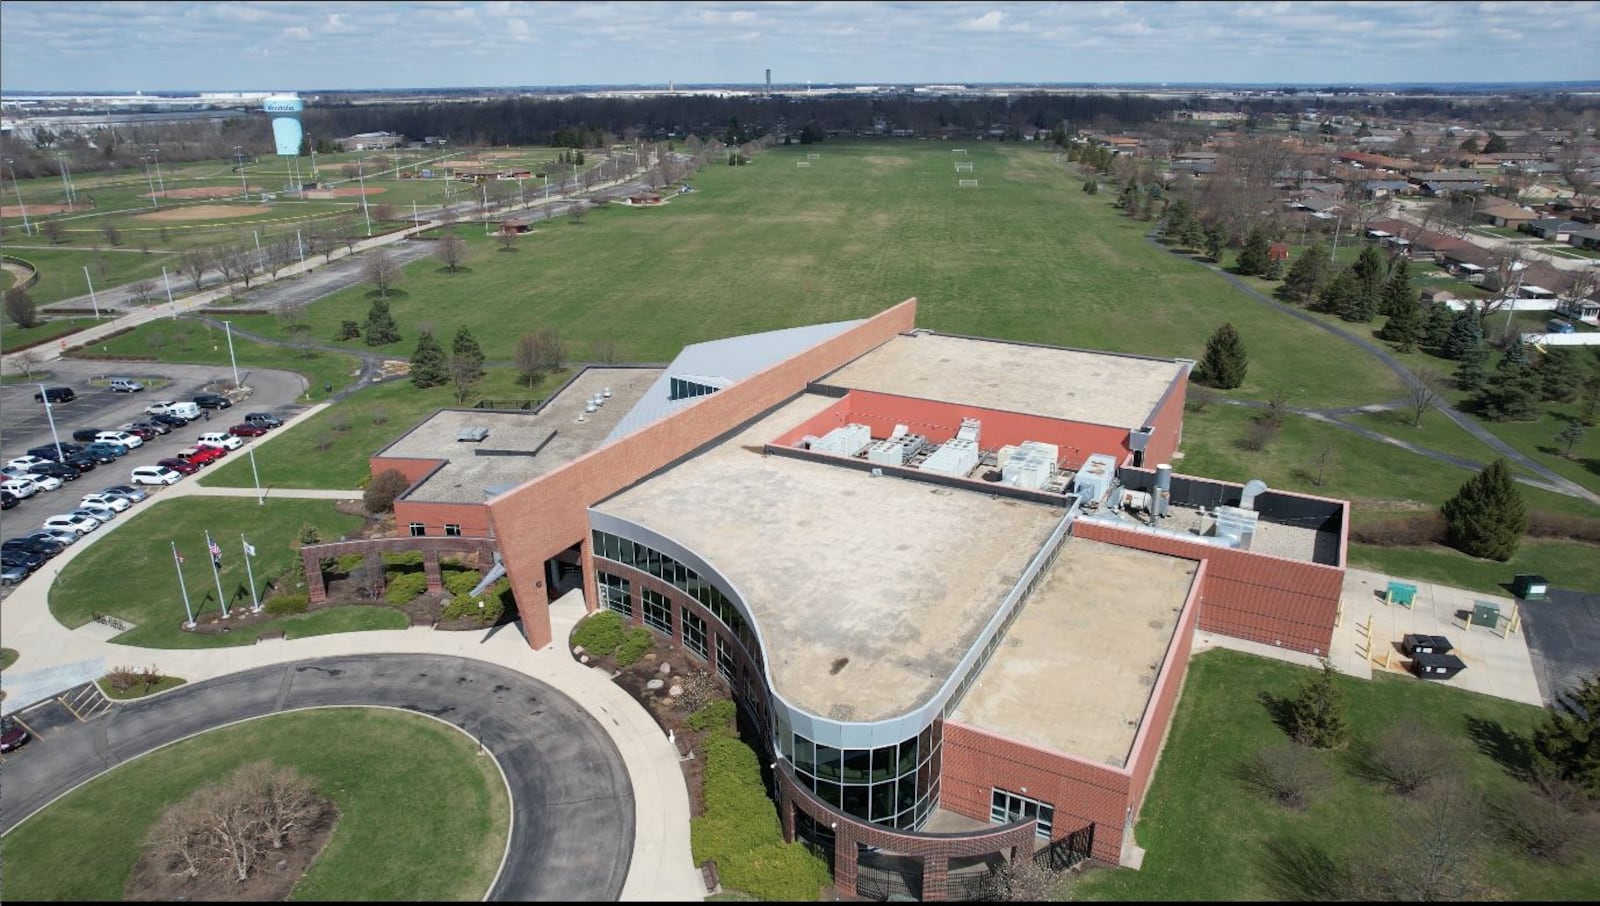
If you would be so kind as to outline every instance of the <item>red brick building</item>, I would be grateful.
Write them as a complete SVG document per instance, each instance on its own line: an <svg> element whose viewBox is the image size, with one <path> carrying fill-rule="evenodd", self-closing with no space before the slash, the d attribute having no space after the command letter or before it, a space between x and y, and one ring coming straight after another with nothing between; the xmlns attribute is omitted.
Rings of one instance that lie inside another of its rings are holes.
<svg viewBox="0 0 1600 906"><path fill-rule="evenodd" d="M441 412L373 458L373 468L398 467L416 482L396 505L397 523L493 537L503 557L530 645L552 644L547 602L571 582L581 581L588 609L611 608L699 658L725 682L766 745L784 832L827 857L842 892L941 899L968 896L997 857L1086 854L1117 864L1137 857L1132 833L1180 692L1196 627L1319 654L1330 644L1344 567L1347 508L1343 502L1172 474L1191 362L955 336L915 329L915 299L866 319L691 346L665 370L586 370L534 412Z"/></svg>

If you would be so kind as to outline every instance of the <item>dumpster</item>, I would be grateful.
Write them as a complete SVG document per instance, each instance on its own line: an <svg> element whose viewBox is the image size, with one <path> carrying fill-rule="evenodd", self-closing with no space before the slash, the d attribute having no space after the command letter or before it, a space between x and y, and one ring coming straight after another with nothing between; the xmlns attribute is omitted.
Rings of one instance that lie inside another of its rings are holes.
<svg viewBox="0 0 1600 906"><path fill-rule="evenodd" d="M1543 600L1547 597L1548 585L1548 580L1541 575L1533 574L1519 574L1514 577L1513 590L1515 596L1524 600Z"/></svg>
<svg viewBox="0 0 1600 906"><path fill-rule="evenodd" d="M1420 679L1449 680L1467 666L1456 655L1441 653L1417 653L1410 666Z"/></svg>
<svg viewBox="0 0 1600 906"><path fill-rule="evenodd" d="M1414 657L1419 654L1445 654L1451 651L1453 646L1447 638L1442 636L1419 634L1405 634L1402 639L1402 653L1407 657Z"/></svg>
<svg viewBox="0 0 1600 906"><path fill-rule="evenodd" d="M1409 608L1413 605L1417 591L1417 586L1410 584L1391 580L1388 584L1385 598L1387 603L1391 605L1403 606Z"/></svg>
<svg viewBox="0 0 1600 906"><path fill-rule="evenodd" d="M1497 628L1500 617L1499 605L1495 603L1478 600L1474 602L1474 606L1469 617L1469 624L1493 629Z"/></svg>

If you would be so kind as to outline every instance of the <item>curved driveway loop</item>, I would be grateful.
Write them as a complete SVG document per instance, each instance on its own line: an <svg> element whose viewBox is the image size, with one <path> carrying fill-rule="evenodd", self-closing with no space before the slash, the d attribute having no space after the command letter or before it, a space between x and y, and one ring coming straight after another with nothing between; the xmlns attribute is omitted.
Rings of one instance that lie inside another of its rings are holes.
<svg viewBox="0 0 1600 906"><path fill-rule="evenodd" d="M509 856L489 899L512 901L617 900L627 874L634 834L634 795L618 751L602 728L573 701L542 682L491 664L451 657L424 655L366 655L296 661L186 686L153 699L116 706L107 717L57 731L25 748L4 765L6 802L0 827L6 830L71 787L152 748L238 720L307 707L349 705L388 706L432 715L464 729L494 754L506 776L514 806Z"/></svg>

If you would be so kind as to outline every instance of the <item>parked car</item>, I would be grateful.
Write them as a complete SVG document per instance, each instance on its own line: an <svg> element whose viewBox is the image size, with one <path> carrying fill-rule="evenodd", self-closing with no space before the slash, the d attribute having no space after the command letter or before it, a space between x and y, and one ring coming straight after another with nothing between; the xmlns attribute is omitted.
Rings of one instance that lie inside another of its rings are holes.
<svg viewBox="0 0 1600 906"><path fill-rule="evenodd" d="M17 476L17 480L33 482L37 490L46 491L58 490L63 484L62 479L30 472L24 475Z"/></svg>
<svg viewBox="0 0 1600 906"><path fill-rule="evenodd" d="M77 470L80 474L95 470L97 463L97 459L86 453L79 453L68 456L62 463L63 464Z"/></svg>
<svg viewBox="0 0 1600 906"><path fill-rule="evenodd" d="M72 437L74 441L80 442L86 444L95 442L97 436L106 429L95 427L84 427L73 431Z"/></svg>
<svg viewBox="0 0 1600 906"><path fill-rule="evenodd" d="M180 428L186 426L189 420L180 415L167 413L152 414L147 416L150 423L164 425L170 428Z"/></svg>
<svg viewBox="0 0 1600 906"><path fill-rule="evenodd" d="M100 493L84 495L79 503L84 506L93 505L106 507L117 513L127 510L132 506L131 502L119 496Z"/></svg>
<svg viewBox="0 0 1600 906"><path fill-rule="evenodd" d="M227 432L208 432L198 436L197 445L220 447L227 450L235 450L243 446L243 440Z"/></svg>
<svg viewBox="0 0 1600 906"><path fill-rule="evenodd" d="M161 400L146 407L145 412L150 415L166 415L178 417L191 421L200 417L200 408L195 402L183 401Z"/></svg>
<svg viewBox="0 0 1600 906"><path fill-rule="evenodd" d="M111 522L117 515L116 511L107 507L90 504L81 504L80 506L72 510L71 514L91 517L103 524Z"/></svg>
<svg viewBox="0 0 1600 906"><path fill-rule="evenodd" d="M175 483L184 476L168 467L159 466L144 466L134 468L131 473L131 480L133 484L159 485L170 485Z"/></svg>
<svg viewBox="0 0 1600 906"><path fill-rule="evenodd" d="M251 423L246 422L231 426L228 430L229 433L237 437L255 437L265 435L268 429Z"/></svg>
<svg viewBox="0 0 1600 906"><path fill-rule="evenodd" d="M140 392L145 389L144 385L139 381L129 378L120 377L118 378L112 378L109 382L110 389L114 392Z"/></svg>
<svg viewBox="0 0 1600 906"><path fill-rule="evenodd" d="M26 550L2 550L0 554L0 564L7 566L21 566L31 572L37 570L48 559L41 554Z"/></svg>
<svg viewBox="0 0 1600 906"><path fill-rule="evenodd" d="M45 560L51 559L65 547L52 539L40 539L29 536L7 539L0 543L0 552L12 551L37 554Z"/></svg>
<svg viewBox="0 0 1600 906"><path fill-rule="evenodd" d="M137 436L143 441L149 441L154 439L162 433L151 426L147 426L137 423L128 423L116 429Z"/></svg>
<svg viewBox="0 0 1600 906"><path fill-rule="evenodd" d="M210 446L198 446L183 449L174 454L178 458L199 465L203 466L226 455L226 450L220 447Z"/></svg>
<svg viewBox="0 0 1600 906"><path fill-rule="evenodd" d="M63 481L75 481L80 475L82 471L68 464L49 462L34 466L32 470L34 474L43 475L59 479Z"/></svg>
<svg viewBox="0 0 1600 906"><path fill-rule="evenodd" d="M128 485L114 485L103 488L102 493L122 497L132 503L142 502L149 496L147 491Z"/></svg>
<svg viewBox="0 0 1600 906"><path fill-rule="evenodd" d="M63 457L69 457L82 452L84 447L80 444L68 442L61 442L59 452L55 443L47 444L28 449L27 454L55 461L63 461Z"/></svg>
<svg viewBox="0 0 1600 906"><path fill-rule="evenodd" d="M189 475L198 472L205 463L192 461L175 457L159 459L156 465L168 468L182 475Z"/></svg>
<svg viewBox="0 0 1600 906"><path fill-rule="evenodd" d="M6 464L7 466L24 470L25 471L32 471L34 466L48 463L52 461L39 456L37 456L29 455L10 460Z"/></svg>
<svg viewBox="0 0 1600 906"><path fill-rule="evenodd" d="M0 484L0 490L9 493L19 500L34 496L41 489L32 481L14 477L6 477Z"/></svg>
<svg viewBox="0 0 1600 906"><path fill-rule="evenodd" d="M193 397L193 403L203 409L223 409L230 408L232 404L228 398L219 394L202 393Z"/></svg>
<svg viewBox="0 0 1600 906"><path fill-rule="evenodd" d="M113 429L100 432L95 438L95 442L110 443L119 443L131 449L137 448L143 445L144 439L134 434L124 431Z"/></svg>
<svg viewBox="0 0 1600 906"><path fill-rule="evenodd" d="M35 402L43 402L48 399L52 404L70 402L76 398L75 391L69 387L59 386L45 387L42 391L34 393Z"/></svg>
<svg viewBox="0 0 1600 906"><path fill-rule="evenodd" d="M65 529L73 531L79 535L87 534L100 526L98 519L68 513L52 516L43 521L42 526L46 529Z"/></svg>
<svg viewBox="0 0 1600 906"><path fill-rule="evenodd" d="M15 751L31 739L31 734L11 714L0 718L0 753Z"/></svg>
<svg viewBox="0 0 1600 906"><path fill-rule="evenodd" d="M112 462L117 458L127 455L130 449L126 444L98 441L90 444L85 448L85 452L94 455L97 460L102 463ZM110 455L111 459L103 458Z"/></svg>
<svg viewBox="0 0 1600 906"><path fill-rule="evenodd" d="M20 504L21 498L8 490L0 490L0 510L8 510Z"/></svg>
<svg viewBox="0 0 1600 906"><path fill-rule="evenodd" d="M24 566L16 565L0 564L0 586L6 586L18 584L32 572ZM3 738L0 738L0 743L4 742ZM9 747L4 749L9 752Z"/></svg>
<svg viewBox="0 0 1600 906"><path fill-rule="evenodd" d="M42 530L35 530L22 538L37 544L36 550L50 556L63 550L77 539L70 535L65 539L50 531Z"/></svg>
<svg viewBox="0 0 1600 906"><path fill-rule="evenodd" d="M245 422L265 428L273 428L283 425L282 420L273 414L265 412L254 412L248 413L243 417Z"/></svg>
<svg viewBox="0 0 1600 906"><path fill-rule="evenodd" d="M72 530L56 527L42 527L33 534L37 536L47 536L59 542L65 546L71 546L79 537L78 533Z"/></svg>

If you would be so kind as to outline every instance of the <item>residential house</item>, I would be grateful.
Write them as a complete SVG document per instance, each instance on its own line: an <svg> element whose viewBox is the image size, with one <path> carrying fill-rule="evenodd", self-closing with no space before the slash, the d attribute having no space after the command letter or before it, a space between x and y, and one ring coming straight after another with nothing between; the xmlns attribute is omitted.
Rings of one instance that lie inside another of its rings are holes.
<svg viewBox="0 0 1600 906"><path fill-rule="evenodd" d="M1566 242L1574 232L1580 232L1589 228L1588 224L1560 218L1538 218L1520 223L1515 227L1518 231L1528 233L1549 241Z"/></svg>
<svg viewBox="0 0 1600 906"><path fill-rule="evenodd" d="M1488 199L1481 204L1477 213L1493 226L1515 228L1519 224L1538 220L1538 215L1528 209L1497 199Z"/></svg>
<svg viewBox="0 0 1600 906"><path fill-rule="evenodd" d="M1600 229L1592 228L1571 233L1567 240L1569 244L1579 248L1600 250Z"/></svg>

